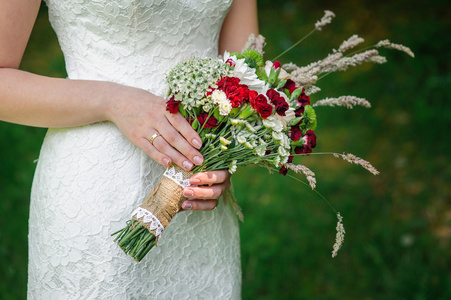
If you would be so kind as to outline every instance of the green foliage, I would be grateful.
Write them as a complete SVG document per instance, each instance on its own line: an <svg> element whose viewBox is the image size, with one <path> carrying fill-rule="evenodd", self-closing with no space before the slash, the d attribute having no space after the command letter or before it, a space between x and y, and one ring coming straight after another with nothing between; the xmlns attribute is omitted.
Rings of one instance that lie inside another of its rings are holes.
<svg viewBox="0 0 451 300"><path fill-rule="evenodd" d="M291 61L304 65L323 57L350 35L357 33L366 39L368 45L386 38L410 47L416 55L415 59L394 51L383 51L389 62L384 65L363 65L354 70L330 75L318 82L323 91L313 95L314 100L348 94L366 98L373 104L373 109L315 108L320 121L315 132L318 136L317 151L351 152L370 161L382 173L375 177L359 167L332 157L312 155L296 159L316 172L318 181L317 188L341 213L347 233L343 247L336 258L331 258L336 218L327 205L307 187L277 174L270 175L256 167L240 169L234 176L235 191L245 213L245 222L241 224L243 284L243 299L450 299L451 231L451 190L449 186L451 178L449 129L451 125L448 89L451 85L450 66L451 58L450 45L451 12L447 1L439 0L424 2L351 0L335 1L280 1L258 0L260 31L267 38L266 57L271 59L309 32L325 8L334 11L337 16L332 23L280 59L283 64ZM9 124L0 123L0 137L2 144L0 159L0 268L2 275L0 294L2 299L25 299L26 289L28 200L34 167L45 130ZM54 36L50 29L43 9L39 17L22 65L24 69L46 75L64 77L63 62Z"/></svg>

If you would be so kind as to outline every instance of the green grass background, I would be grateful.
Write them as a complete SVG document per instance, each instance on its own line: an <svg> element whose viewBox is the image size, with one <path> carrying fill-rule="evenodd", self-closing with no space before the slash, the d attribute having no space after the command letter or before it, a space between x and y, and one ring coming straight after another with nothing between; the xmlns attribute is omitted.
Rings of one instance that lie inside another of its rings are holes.
<svg viewBox="0 0 451 300"><path fill-rule="evenodd" d="M322 92L311 96L314 101L329 96L354 95L368 99L373 105L372 109L318 108L317 151L351 152L370 161L382 173L375 177L359 167L329 156L309 156L298 160L316 172L319 190L343 216L347 232L344 245L336 259L330 256L335 235L336 218L332 210L311 190L298 182L255 167L242 168L234 176L235 191L245 214L245 223L241 224L243 283L243 299L451 299L451 218L450 120L449 89L451 85L450 65L451 61L451 6L448 1L371 1L367 0L319 1L286 1L258 0L260 29L267 40L266 57L271 59L309 31L326 8L334 11L337 16L332 23L280 59L282 63L293 61L302 66L323 57L350 35L357 33L366 39L366 46L385 38L409 46L416 54L415 60L397 51L381 50L390 62L384 65L363 65L347 72L330 75L319 82ZM35 165L45 130L0 122L0 299L25 299L27 271L27 224L30 188ZM54 34L48 24L46 10L43 6L31 37L21 68L28 71L51 76L65 77L64 63Z"/></svg>

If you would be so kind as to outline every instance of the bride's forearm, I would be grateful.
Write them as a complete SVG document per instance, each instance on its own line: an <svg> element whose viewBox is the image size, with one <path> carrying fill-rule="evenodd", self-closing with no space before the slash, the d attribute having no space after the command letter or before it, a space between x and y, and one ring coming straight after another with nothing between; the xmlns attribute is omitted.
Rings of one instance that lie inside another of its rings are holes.
<svg viewBox="0 0 451 300"><path fill-rule="evenodd" d="M121 89L120 85L108 82L63 79L41 76L10 68L0 68L0 120L26 125L41 127L72 127L111 119L110 113L115 100L119 95Z"/></svg>

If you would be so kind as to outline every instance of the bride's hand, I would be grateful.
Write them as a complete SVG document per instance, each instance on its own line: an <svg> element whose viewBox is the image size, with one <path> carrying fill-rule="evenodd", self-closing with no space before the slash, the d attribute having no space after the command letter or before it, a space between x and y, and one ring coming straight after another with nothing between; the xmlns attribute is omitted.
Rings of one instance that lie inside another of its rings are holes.
<svg viewBox="0 0 451 300"><path fill-rule="evenodd" d="M107 113L108 119L115 123L116 125L133 144L140 148L156 161L166 167L172 162L187 170L191 170L194 164L199 165L203 163L203 158L198 150L201 146L201 140L199 136L192 128L188 122L182 117L180 113L172 114L166 111L166 100L141 89L124 87L118 89L117 101L113 100ZM159 134L151 142L150 139L157 133Z"/></svg>
<svg viewBox="0 0 451 300"><path fill-rule="evenodd" d="M230 177L227 170L219 170L215 171L203 172L193 175L190 179L190 183L195 186L186 187L183 191L183 195L189 199L183 202L182 207L183 210L211 210L216 207L218 199L222 194L225 191L230 187Z"/></svg>

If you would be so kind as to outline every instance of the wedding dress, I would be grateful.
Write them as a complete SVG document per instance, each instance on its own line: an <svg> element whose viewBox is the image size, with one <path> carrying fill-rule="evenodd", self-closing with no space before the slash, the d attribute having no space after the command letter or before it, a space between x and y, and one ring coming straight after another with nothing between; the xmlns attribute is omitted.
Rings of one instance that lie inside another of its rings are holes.
<svg viewBox="0 0 451 300"><path fill-rule="evenodd" d="M103 122L75 128L50 129L45 138L38 162L32 190L29 227L29 272L28 299L239 299L241 292L241 275L238 222L230 206L221 201L217 210L204 212L182 212L176 215L155 248L139 263L123 253L110 235L122 228L164 171L162 167L129 142L111 122ZM50 18L64 54L68 78L108 81L141 88L160 96L165 94L164 75L178 62L191 56L214 57L218 56L218 39L221 26L232 0L47 0Z"/></svg>

